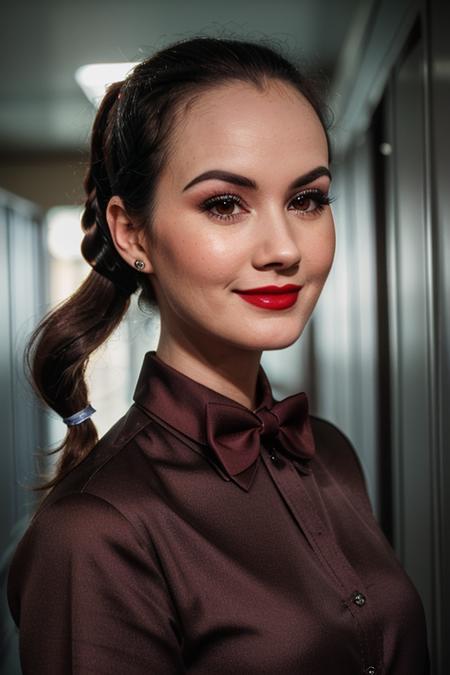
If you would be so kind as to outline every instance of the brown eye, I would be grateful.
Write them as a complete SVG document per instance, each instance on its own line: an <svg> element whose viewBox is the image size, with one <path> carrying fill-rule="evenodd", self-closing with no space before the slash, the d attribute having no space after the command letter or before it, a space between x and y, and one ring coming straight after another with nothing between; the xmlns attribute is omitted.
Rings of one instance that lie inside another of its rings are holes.
<svg viewBox="0 0 450 675"><path fill-rule="evenodd" d="M211 218L222 221L231 221L240 215L240 210L235 211L235 207L240 207L241 200L239 196L232 194L225 194L223 195L216 195L203 202L200 206L200 210L207 212Z"/></svg>
<svg viewBox="0 0 450 675"><path fill-rule="evenodd" d="M224 198L219 200L215 202L213 206L217 211L219 215L226 216L232 215L234 210L235 205L235 201L228 198Z"/></svg>
<svg viewBox="0 0 450 675"><path fill-rule="evenodd" d="M312 189L302 192L293 198L290 204L298 214L303 214L306 216L313 216L322 212L325 206L330 204L331 200L329 196L318 189Z"/></svg>
<svg viewBox="0 0 450 675"><path fill-rule="evenodd" d="M314 203L311 197L307 195L298 195L293 201L293 203L299 211L308 211L310 210L313 203Z"/></svg>

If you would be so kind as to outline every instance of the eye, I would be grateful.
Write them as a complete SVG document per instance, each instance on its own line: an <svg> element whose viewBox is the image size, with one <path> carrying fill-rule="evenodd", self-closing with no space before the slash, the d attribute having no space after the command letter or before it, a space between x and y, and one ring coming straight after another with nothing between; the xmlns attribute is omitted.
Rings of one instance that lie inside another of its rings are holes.
<svg viewBox="0 0 450 675"><path fill-rule="evenodd" d="M236 213L235 208L241 204L241 198L237 195L230 193L228 194L220 194L212 196L203 202L200 207L202 211L207 212L210 217L220 220L230 221L235 219L241 212Z"/></svg>
<svg viewBox="0 0 450 675"><path fill-rule="evenodd" d="M309 215L316 215L323 211L324 206L328 205L332 202L331 198L320 189L315 188L303 191L293 198L290 203L293 205L295 210L302 214Z"/></svg>
<svg viewBox="0 0 450 675"><path fill-rule="evenodd" d="M212 196L205 200L200 206L200 210L207 213L210 218L222 221L232 221L239 217L242 213L242 208L236 212L237 207L242 207L242 200L237 194L231 193L224 194L220 193ZM318 215L326 205L330 204L332 200L321 190L317 188L313 188L303 191L297 195L291 200L290 204L294 206L294 210L301 216L311 216Z"/></svg>

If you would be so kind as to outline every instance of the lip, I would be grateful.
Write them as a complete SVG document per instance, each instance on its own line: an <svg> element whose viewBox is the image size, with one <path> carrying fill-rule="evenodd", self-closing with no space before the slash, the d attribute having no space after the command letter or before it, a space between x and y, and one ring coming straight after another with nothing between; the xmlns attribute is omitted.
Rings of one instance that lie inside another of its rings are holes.
<svg viewBox="0 0 450 675"><path fill-rule="evenodd" d="M251 289L240 290L234 291L241 295L248 294L264 295L267 294L283 294L288 293L297 292L303 287L301 286L292 284L288 284L283 286L270 285Z"/></svg>
<svg viewBox="0 0 450 675"><path fill-rule="evenodd" d="M270 310L280 310L288 308L295 304L298 294L302 287L290 284L281 287L275 286L268 286L252 289L247 289L244 291L235 291L245 301L253 305Z"/></svg>

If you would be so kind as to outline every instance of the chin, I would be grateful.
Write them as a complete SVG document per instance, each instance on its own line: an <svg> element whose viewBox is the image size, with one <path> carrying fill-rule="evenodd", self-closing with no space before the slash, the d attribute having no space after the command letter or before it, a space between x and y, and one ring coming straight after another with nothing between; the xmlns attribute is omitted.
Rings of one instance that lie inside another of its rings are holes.
<svg viewBox="0 0 450 675"><path fill-rule="evenodd" d="M303 332L304 327L303 325L299 328L298 326L294 329L282 331L282 330L270 335L266 334L265 335L263 330L260 335L252 334L249 338L248 343L244 346L248 349L258 351L267 351L284 349L290 346L298 340Z"/></svg>
<svg viewBox="0 0 450 675"><path fill-rule="evenodd" d="M281 340L279 339L268 342L263 346L261 348L262 351L280 350L288 347L295 343L299 339L300 335L296 335L296 336L290 339L285 339Z"/></svg>
<svg viewBox="0 0 450 675"><path fill-rule="evenodd" d="M289 340L277 341L276 344L272 343L263 347L262 346L262 351L280 350L289 347L293 344L298 340L300 336L298 336L293 339Z"/></svg>

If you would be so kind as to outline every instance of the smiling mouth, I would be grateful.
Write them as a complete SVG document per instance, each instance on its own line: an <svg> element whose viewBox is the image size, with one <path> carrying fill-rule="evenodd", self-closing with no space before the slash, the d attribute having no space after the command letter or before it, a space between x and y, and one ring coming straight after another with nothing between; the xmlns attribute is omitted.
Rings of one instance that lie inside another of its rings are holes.
<svg viewBox="0 0 450 675"><path fill-rule="evenodd" d="M270 310L280 310L288 308L295 304L298 298L298 294L302 287L290 284L282 287L273 286L269 286L241 291L237 290L235 292L245 301L255 306Z"/></svg>

